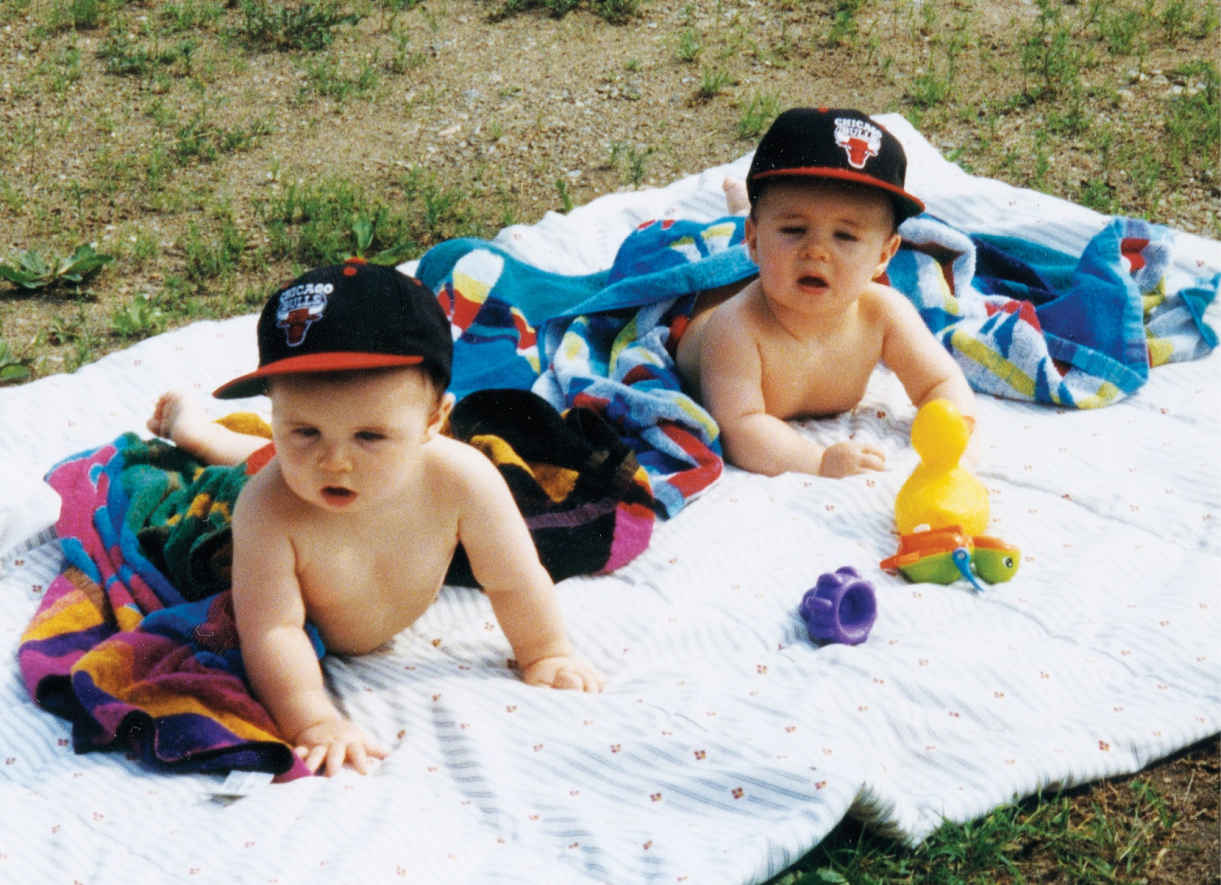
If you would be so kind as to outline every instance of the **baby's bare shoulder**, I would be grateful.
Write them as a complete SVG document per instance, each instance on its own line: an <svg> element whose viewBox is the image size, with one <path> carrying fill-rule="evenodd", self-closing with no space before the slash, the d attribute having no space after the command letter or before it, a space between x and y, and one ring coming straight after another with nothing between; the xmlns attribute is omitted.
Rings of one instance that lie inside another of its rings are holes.
<svg viewBox="0 0 1221 885"><path fill-rule="evenodd" d="M235 537L255 537L265 539L274 536L291 534L291 528L300 524L303 518L304 505L289 489L285 483L276 463L272 461L247 481L240 492L234 507L232 522Z"/></svg>
<svg viewBox="0 0 1221 885"><path fill-rule="evenodd" d="M923 324L915 307L905 295L888 285L874 282L867 287L859 300L862 316L882 326L884 330L897 326L905 326L913 324Z"/></svg>
<svg viewBox="0 0 1221 885"><path fill-rule="evenodd" d="M431 477L430 485L436 488L443 488L451 500L462 503L487 493L489 483L503 483L499 472L493 463L494 451L484 451L474 445L451 437L441 436L429 442L427 469ZM490 439L488 445L494 445Z"/></svg>
<svg viewBox="0 0 1221 885"><path fill-rule="evenodd" d="M708 330L715 349L728 343L740 342L767 336L767 312L762 292L756 280L737 294L718 305L711 313L708 324Z"/></svg>

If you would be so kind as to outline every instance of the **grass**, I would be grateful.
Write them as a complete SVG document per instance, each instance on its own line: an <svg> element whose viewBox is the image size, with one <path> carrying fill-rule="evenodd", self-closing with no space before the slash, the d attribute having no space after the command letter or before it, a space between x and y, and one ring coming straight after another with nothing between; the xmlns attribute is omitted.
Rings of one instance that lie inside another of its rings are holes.
<svg viewBox="0 0 1221 885"><path fill-rule="evenodd" d="M1208 839L1215 836L1206 825L1192 835L1186 835L1189 818L1211 815L1213 832L1216 827L1216 786L1188 781L1159 787L1148 775L1135 775L1096 787L1037 796L997 809L974 822L944 824L916 848L908 848L873 834L851 821L843 821L821 845L768 885L990 885L997 882L1096 885L1158 882L1203 885L1209 884ZM1185 757L1207 765L1215 776L1218 760L1216 739L1194 747ZM1202 811L1191 803L1192 788L1208 810Z"/></svg>

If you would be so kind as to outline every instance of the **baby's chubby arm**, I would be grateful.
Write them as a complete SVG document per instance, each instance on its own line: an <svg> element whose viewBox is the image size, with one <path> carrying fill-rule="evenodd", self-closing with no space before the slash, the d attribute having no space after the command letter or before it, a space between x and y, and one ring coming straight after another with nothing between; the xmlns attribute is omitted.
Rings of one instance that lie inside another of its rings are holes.
<svg viewBox="0 0 1221 885"><path fill-rule="evenodd" d="M456 458L461 499L458 536L468 556L474 576L488 596L495 615L514 652L523 682L597 693L603 689L604 677L589 663L575 654L567 638L554 584L541 563L523 518L501 474L482 454L465 445Z"/></svg>
<svg viewBox="0 0 1221 885"><path fill-rule="evenodd" d="M884 453L878 448L852 440L837 443L825 448L802 434L786 421L767 412L763 391L762 364L756 342L734 315L722 305L710 318L701 342L700 381L703 403L718 423L727 460L737 466L753 472L772 476L791 471L831 477L838 477L884 468Z"/></svg>
<svg viewBox="0 0 1221 885"><path fill-rule="evenodd" d="M976 408L974 395L960 367L928 328L911 302L900 293L888 287L878 287L881 295L878 304L883 314L884 326L882 361L894 372L917 409L934 399L943 398L951 401L974 429Z"/></svg>
<svg viewBox="0 0 1221 885"><path fill-rule="evenodd" d="M325 762L327 775L337 774L347 760L362 774L369 772L369 757L384 758L387 752L338 711L325 687L318 658L304 629L305 607L295 569L295 558L284 520L269 502L264 484L270 477L270 467L254 477L241 492L234 514L233 604L244 664L256 696L266 705L279 728L312 772Z"/></svg>

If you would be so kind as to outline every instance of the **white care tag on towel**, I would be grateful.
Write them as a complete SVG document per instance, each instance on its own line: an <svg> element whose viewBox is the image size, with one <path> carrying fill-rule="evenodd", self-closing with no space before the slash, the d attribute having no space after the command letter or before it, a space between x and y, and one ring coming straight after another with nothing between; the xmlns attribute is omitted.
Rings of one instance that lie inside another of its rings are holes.
<svg viewBox="0 0 1221 885"><path fill-rule="evenodd" d="M274 774L261 771L232 770L217 788L211 791L211 795L218 797L243 797L267 787L273 782Z"/></svg>

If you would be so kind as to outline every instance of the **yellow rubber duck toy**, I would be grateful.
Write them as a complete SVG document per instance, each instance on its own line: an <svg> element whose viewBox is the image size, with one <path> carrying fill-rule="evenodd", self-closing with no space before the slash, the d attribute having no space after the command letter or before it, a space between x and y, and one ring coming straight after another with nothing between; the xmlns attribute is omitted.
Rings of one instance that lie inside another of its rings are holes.
<svg viewBox="0 0 1221 885"><path fill-rule="evenodd" d="M987 490L979 480L959 463L968 443L970 432L966 419L949 400L937 399L922 405L914 419L911 432L911 442L921 461L900 489L895 501L895 516L898 533L906 535L924 525L933 530L958 525L967 536L982 535L989 521L989 502Z"/></svg>

